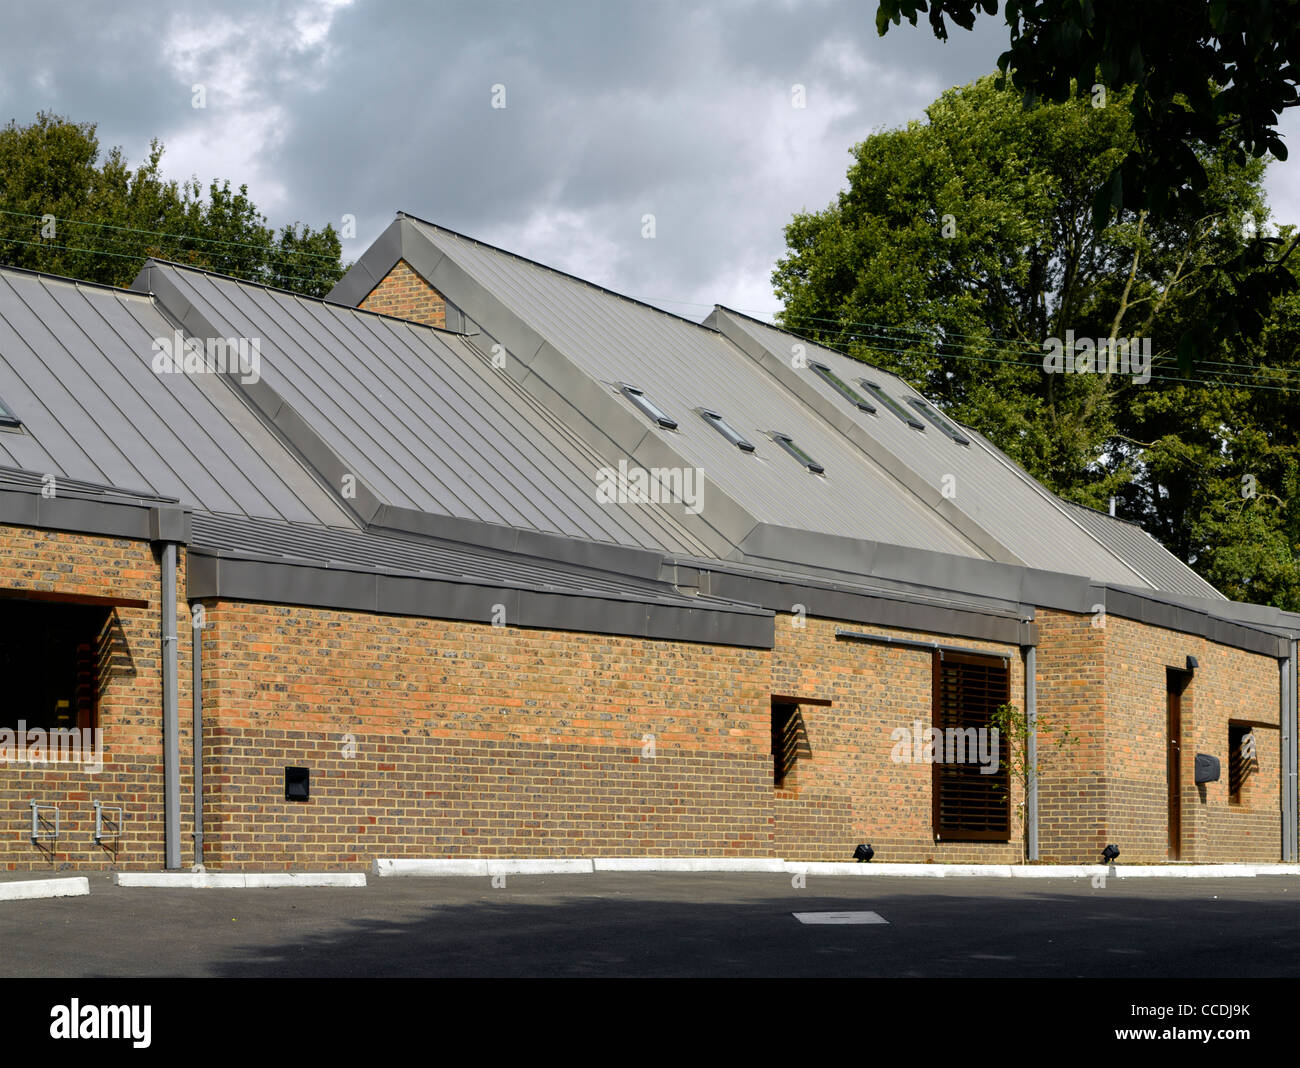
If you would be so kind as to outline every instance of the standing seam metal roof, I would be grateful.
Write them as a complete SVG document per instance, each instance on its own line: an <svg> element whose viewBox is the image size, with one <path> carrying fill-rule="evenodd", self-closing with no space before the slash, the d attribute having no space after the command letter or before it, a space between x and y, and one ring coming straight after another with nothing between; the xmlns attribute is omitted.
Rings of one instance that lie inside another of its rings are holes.
<svg viewBox="0 0 1300 1068"><path fill-rule="evenodd" d="M22 423L22 429L0 431L0 464L87 482L136 487L209 511L305 522L348 523L348 515L302 462L250 411L220 375L157 374L151 366L154 339L173 337L175 326L150 296L0 268L0 393Z"/></svg>
<svg viewBox="0 0 1300 1068"><path fill-rule="evenodd" d="M1097 538L1107 544L1112 545L1137 567L1153 586L1162 591L1223 601L1228 599L1166 548L1155 538L1139 526L1084 506L1061 499L1060 503L1077 521L1094 533Z"/></svg>
<svg viewBox="0 0 1300 1068"><path fill-rule="evenodd" d="M843 439L764 376L754 375L749 357L719 333L424 222L411 222L437 252L447 256L520 319L591 377L616 394L619 381L636 385L679 423L679 431L649 429L742 505L758 522L808 528L832 534L976 557L985 555L896 481L892 474ZM741 453L695 413L701 407L716 410L758 447L755 454ZM827 469L825 479L808 473L769 439L769 431L784 432ZM491 331L494 311L471 294L440 290L449 300ZM645 417L620 398L629 418L646 427Z"/></svg>
<svg viewBox="0 0 1300 1068"><path fill-rule="evenodd" d="M1139 586L1157 585L1136 560L1104 532L1080 523L1057 499L977 432L962 427L972 444L961 446L928 422L924 431L913 429L879 405L876 416L856 409L811 368L812 362L821 362L852 386L864 378L879 383L884 392L910 411L909 400L920 399L932 403L896 376L804 338L721 307L717 319L753 338L787 368L792 344L804 345L809 367L785 372L816 392L835 417L847 417L930 486L939 487L949 477L954 491L951 502L1006 547L1028 567L1084 575L1095 580Z"/></svg>
<svg viewBox="0 0 1300 1068"><path fill-rule="evenodd" d="M631 505L606 505L596 501L596 471L606 463L504 375L463 336L167 264L156 264L203 318L224 334L262 338L262 378L384 502L400 507L610 543L672 551L704 552L704 545L662 510Z"/></svg>

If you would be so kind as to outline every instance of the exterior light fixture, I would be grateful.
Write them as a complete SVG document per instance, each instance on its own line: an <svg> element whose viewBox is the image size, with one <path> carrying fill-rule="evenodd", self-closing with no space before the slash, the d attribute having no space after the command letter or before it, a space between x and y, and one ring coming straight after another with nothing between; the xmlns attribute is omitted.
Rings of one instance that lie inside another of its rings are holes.
<svg viewBox="0 0 1300 1068"><path fill-rule="evenodd" d="M1107 844L1102 853L1103 862L1112 863L1120 856L1120 851L1114 844Z"/></svg>
<svg viewBox="0 0 1300 1068"><path fill-rule="evenodd" d="M873 857L875 852L873 848L870 844L859 844L855 849L853 855L854 859L859 862L870 862Z"/></svg>

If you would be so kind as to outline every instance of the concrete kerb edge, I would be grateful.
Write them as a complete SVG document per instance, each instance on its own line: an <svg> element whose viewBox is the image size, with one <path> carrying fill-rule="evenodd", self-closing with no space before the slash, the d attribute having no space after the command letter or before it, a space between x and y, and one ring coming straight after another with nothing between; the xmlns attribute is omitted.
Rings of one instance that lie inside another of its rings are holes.
<svg viewBox="0 0 1300 1068"><path fill-rule="evenodd" d="M185 889L256 889L306 887L318 888L325 887L354 888L368 885L365 873L230 873L152 872L120 872L113 875L114 885L122 887Z"/></svg>
<svg viewBox="0 0 1300 1068"><path fill-rule="evenodd" d="M47 879L0 882L0 901L15 900L26 900L90 895L89 882L87 877L62 877Z"/></svg>
<svg viewBox="0 0 1300 1068"><path fill-rule="evenodd" d="M1151 865L1010 865L825 862L793 862L775 858L722 858L697 857L627 858L375 859L371 868L375 877L488 877L500 875L575 875L599 873L767 873L826 877L997 878L1252 878L1259 876L1300 876L1300 864ZM259 873L113 872L113 884L122 887L188 889L250 889L302 887L365 887L369 883L364 873ZM86 895L91 892L85 876L0 883L0 901Z"/></svg>
<svg viewBox="0 0 1300 1068"><path fill-rule="evenodd" d="M946 878L959 877L1012 878L1251 878L1261 875L1300 875L1300 865L1270 864L1179 865L1013 865L822 862L792 862L777 858L724 858L694 857L616 858L600 857L568 859L375 859L372 873L379 877L408 876L441 877L483 877L512 874L657 873L781 873L794 875Z"/></svg>

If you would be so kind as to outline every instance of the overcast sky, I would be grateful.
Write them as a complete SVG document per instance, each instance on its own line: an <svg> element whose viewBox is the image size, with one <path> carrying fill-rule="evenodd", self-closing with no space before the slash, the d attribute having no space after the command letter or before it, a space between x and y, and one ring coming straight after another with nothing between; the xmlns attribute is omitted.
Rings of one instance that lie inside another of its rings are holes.
<svg viewBox="0 0 1300 1068"><path fill-rule="evenodd" d="M698 320L718 302L770 318L777 309L769 275L784 249L783 228L795 212L821 209L844 187L851 146L875 130L915 119L942 90L993 70L1006 33L994 19L941 44L924 25L874 33L875 0L732 0L710 3L402 3L373 0L199 4L88 0L84 2L7 6L0 44L0 121L31 122L40 109L98 124L101 146L119 145L138 163L153 137L163 140L167 176L241 182L274 225L301 220L315 227L356 216L357 239L345 242L345 260L355 260L401 209ZM1300 161L1272 166L1268 184L1276 217L1300 219ZM642 237L645 215L654 215L654 239ZM206 107L195 108L195 85L202 85Z"/></svg>

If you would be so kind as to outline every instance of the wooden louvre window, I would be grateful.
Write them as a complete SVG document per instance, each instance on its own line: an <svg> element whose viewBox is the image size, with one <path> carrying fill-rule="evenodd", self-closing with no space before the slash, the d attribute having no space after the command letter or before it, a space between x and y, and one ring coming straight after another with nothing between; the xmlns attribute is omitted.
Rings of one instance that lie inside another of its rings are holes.
<svg viewBox="0 0 1300 1068"><path fill-rule="evenodd" d="M790 779L800 758L811 756L806 730L798 704L774 700L771 706L771 743L773 763L773 786L778 789L791 787Z"/></svg>
<svg viewBox="0 0 1300 1068"><path fill-rule="evenodd" d="M113 640L111 609L104 606L0 598L0 671L7 683L7 699L0 709L0 729L84 729L98 727L98 706L102 672L112 670Z"/></svg>
<svg viewBox="0 0 1300 1068"><path fill-rule="evenodd" d="M967 744L965 762L947 761L954 754L951 748L936 741L933 768L933 819L936 841L1010 841L1011 832L1008 755L1007 740L999 734L997 746L997 772L987 775ZM992 744L992 713L1010 699L1010 669L1003 659L937 651L934 655L932 725L940 730L939 739L947 739L952 731L987 731L985 750ZM973 733L966 733L962 740L978 737Z"/></svg>
<svg viewBox="0 0 1300 1068"><path fill-rule="evenodd" d="M1229 724L1228 759L1229 801L1233 804L1242 804L1242 789L1254 767L1254 738L1252 726L1240 724Z"/></svg>

